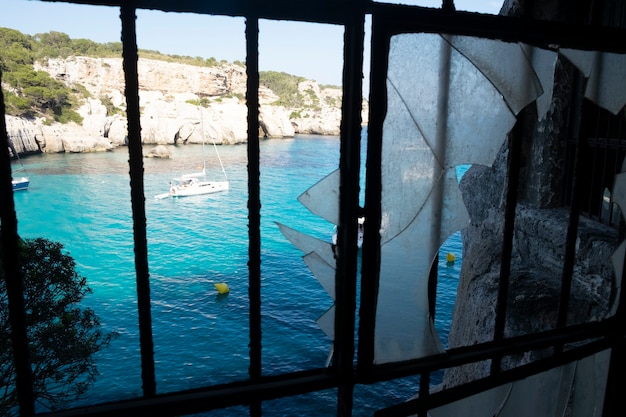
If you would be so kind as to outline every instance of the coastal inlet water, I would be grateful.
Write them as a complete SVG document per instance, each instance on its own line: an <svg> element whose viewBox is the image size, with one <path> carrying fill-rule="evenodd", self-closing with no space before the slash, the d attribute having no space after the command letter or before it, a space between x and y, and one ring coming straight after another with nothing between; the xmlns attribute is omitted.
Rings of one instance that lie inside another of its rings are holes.
<svg viewBox="0 0 626 417"><path fill-rule="evenodd" d="M146 208L155 360L158 394L247 379L248 373L248 276L247 163L245 146L219 146L219 153L231 185L228 192L186 198L157 200L153 197L167 191L170 178L195 169L206 159L208 175L217 180L224 178L213 146L172 146L172 159L144 159ZM83 302L97 313L105 330L120 334L96 359L100 376L84 398L70 405L75 406L141 396L141 375L128 158L127 148L101 153L37 155L21 160L32 180L29 190L15 194L19 234L24 238L42 237L63 243L93 291ZM339 145L338 137L298 136L292 139L264 140L261 144L261 186L263 374L268 375L324 367L332 343L314 322L332 305L332 301L309 271L301 255L280 233L275 221L329 241L334 226L312 214L296 200L300 194L338 167ZM440 253L436 324L443 343L446 343L461 261L461 245L458 233L447 241ZM418 378L409 378L355 389L354 416L367 416L379 408L403 401L416 393ZM263 409L267 416L335 416L336 390L332 390L267 402ZM247 407L204 413L209 416L248 416ZM212 284L225 281L230 287L229 295L219 295ZM445 259L449 251L457 257L450 266Z"/></svg>

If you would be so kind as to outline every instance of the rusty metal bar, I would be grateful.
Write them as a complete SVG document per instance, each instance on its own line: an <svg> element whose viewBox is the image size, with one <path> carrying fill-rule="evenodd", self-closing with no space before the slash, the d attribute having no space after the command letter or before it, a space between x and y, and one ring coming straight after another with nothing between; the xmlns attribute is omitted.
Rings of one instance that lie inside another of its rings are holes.
<svg viewBox="0 0 626 417"><path fill-rule="evenodd" d="M250 341L249 345L250 357L249 376L252 381L256 380L262 376L262 338L261 315L261 253L260 212L261 205L260 196L260 151L258 134L259 130L259 102L258 95L259 81L258 58L258 19L254 16L248 16L246 20L246 48L247 54L246 61L247 83L246 98L248 110L248 139L247 143L248 163L248 184L249 258L248 264L249 276L249 286L248 290L250 307L249 315L250 329ZM250 416L261 416L261 406L260 402L251 403Z"/></svg>
<svg viewBox="0 0 626 417"><path fill-rule="evenodd" d="M133 223L136 277L137 284L138 306L143 390L144 396L149 397L156 395L156 386L150 298L150 282L148 266L148 258L145 203L143 172L143 161L141 135L138 71L138 55L135 25L135 9L130 1L120 8L121 13L123 52L123 64L125 80L125 93L127 104L128 138L131 196Z"/></svg>
<svg viewBox="0 0 626 417"><path fill-rule="evenodd" d="M516 206L517 208L517 196L519 180L519 174L521 162L522 142L522 122L525 112L522 111L513 129L509 135L508 147L509 153L507 164L507 171L506 192L504 212L504 221L500 270L500 276L499 278L493 341L500 341L504 339L504 332L506 321L506 313L508 301L508 295L510 283L510 272L514 233ZM500 369L500 357L494 357L491 364L491 373L497 373Z"/></svg>
<svg viewBox="0 0 626 417"><path fill-rule="evenodd" d="M557 327L563 327L567 325L567 317L569 306L569 300L571 292L571 285L576 253L576 246L580 209L580 181L583 175L584 166L581 161L586 147L586 138L580 133L580 122L582 115L582 104L584 88L584 82L582 74L578 73L574 77L573 100L570 121L570 127L569 136L576 140L577 144L573 170L571 202L568 227L565 246L561 284L561 289L557 322Z"/></svg>
<svg viewBox="0 0 626 417"><path fill-rule="evenodd" d="M1 232L0 237L2 248L2 268L6 285L14 364L16 376L16 385L20 415L27 416L34 414L33 378L31 368L24 298L23 279L19 262L19 238L17 228L17 221L11 180L12 178L8 136L6 126L4 96L0 87L0 149L0 198L2 202L0 209ZM0 70L0 82L3 74Z"/></svg>
<svg viewBox="0 0 626 417"><path fill-rule="evenodd" d="M364 13L356 10L344 29L344 49L342 115L340 139L340 189L338 237L338 256L336 262L336 270L335 339L334 343L335 361L334 366L338 373L339 380L337 406L337 416L348 417L352 416L354 381L354 371L356 300L357 288L356 281L358 252L357 241L359 209L359 189L362 89L362 76L364 37Z"/></svg>
<svg viewBox="0 0 626 417"><path fill-rule="evenodd" d="M387 102L386 80L388 64L389 36L385 33L388 27L384 22L380 22L377 16L372 16L372 23L370 93L370 105L366 165L365 205L364 209L366 220L364 226L364 239L362 249L361 293L359 316L358 347L358 374L367 373L374 363L374 344L376 321L376 313L379 283L380 261L380 247L381 201L382 185L381 176L382 134Z"/></svg>

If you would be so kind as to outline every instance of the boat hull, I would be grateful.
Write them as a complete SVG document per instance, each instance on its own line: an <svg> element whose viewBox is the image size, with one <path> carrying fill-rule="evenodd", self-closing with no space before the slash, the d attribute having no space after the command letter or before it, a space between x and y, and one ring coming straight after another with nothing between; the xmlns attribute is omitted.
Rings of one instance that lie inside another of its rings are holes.
<svg viewBox="0 0 626 417"><path fill-rule="evenodd" d="M12 187L13 191L20 191L27 190L29 185L29 178L27 177L22 177L11 181L13 182L12 183Z"/></svg>
<svg viewBox="0 0 626 417"><path fill-rule="evenodd" d="M199 181L189 185L175 185L171 186L169 193L171 197L184 197L191 196L208 194L226 191L229 189L229 181Z"/></svg>

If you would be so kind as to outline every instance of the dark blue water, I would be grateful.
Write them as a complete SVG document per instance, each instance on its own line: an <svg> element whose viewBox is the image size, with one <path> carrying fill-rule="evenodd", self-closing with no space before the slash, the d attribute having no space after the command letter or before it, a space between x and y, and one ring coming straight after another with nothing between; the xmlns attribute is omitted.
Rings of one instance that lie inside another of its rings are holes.
<svg viewBox="0 0 626 417"><path fill-rule="evenodd" d="M166 191L169 178L195 168L204 152L210 173L221 180L221 168L211 148L189 147L172 148L173 156L170 160L145 159L145 186L157 386L160 393L246 379L248 370L247 169L246 146L223 146L218 148L231 184L228 192L188 198L157 200L152 197ZM31 178L30 190L15 194L19 233L25 238L43 237L63 243L94 292L83 302L96 311L106 329L120 334L96 359L100 375L86 397L74 406L141 396L139 341L127 148L105 153L44 155L22 160ZM296 200L301 193L338 167L339 138L302 136L292 139L268 140L261 142L263 371L266 375L323 367L332 343L314 322L333 304L331 299L309 272L300 253L280 234L275 221L330 241L333 226L312 214ZM435 323L445 346L461 262L461 242L457 233L442 248L439 261L438 307ZM355 416L371 415L374 410L406 399L417 391L417 378L356 388ZM335 416L335 390L269 402L263 406L268 416ZM228 416L249 415L244 407L206 414ZM227 282L231 292L226 296L219 296L212 283ZM449 266L445 258L448 251L456 255L456 262Z"/></svg>

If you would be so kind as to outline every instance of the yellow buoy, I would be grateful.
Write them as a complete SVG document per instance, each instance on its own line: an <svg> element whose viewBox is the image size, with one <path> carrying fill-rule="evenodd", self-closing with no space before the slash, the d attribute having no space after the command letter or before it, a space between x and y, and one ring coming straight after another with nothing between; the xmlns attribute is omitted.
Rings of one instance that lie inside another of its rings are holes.
<svg viewBox="0 0 626 417"><path fill-rule="evenodd" d="M446 257L447 262L454 262L455 260L455 255L451 253L448 253Z"/></svg>
<svg viewBox="0 0 626 417"><path fill-rule="evenodd" d="M227 284L225 283L214 283L214 285L219 294L225 294L229 293L229 288Z"/></svg>

